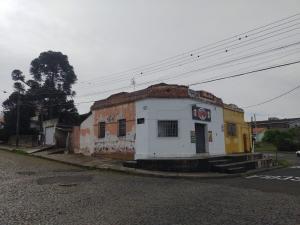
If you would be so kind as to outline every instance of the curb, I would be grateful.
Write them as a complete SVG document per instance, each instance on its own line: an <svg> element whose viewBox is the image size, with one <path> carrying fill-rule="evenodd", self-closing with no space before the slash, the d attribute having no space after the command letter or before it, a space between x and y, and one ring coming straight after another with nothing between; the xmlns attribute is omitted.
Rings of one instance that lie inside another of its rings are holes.
<svg viewBox="0 0 300 225"><path fill-rule="evenodd" d="M184 173L174 173L155 171L144 170L124 167L116 168L118 167L102 167L82 165L83 164L69 162L62 160L50 158L38 155L30 154L25 152L22 155L28 156L51 161L82 168L89 170L108 171L126 174L138 176L149 177L165 178L182 179L219 179L230 178L243 177L254 174L274 170L284 168L284 166L278 166L269 168L265 168L248 171L244 173L230 174L213 174L209 176L205 175L202 176L198 174L188 173L190 174ZM0 150L1 150L17 154L21 154L14 149L2 148L1 146Z"/></svg>

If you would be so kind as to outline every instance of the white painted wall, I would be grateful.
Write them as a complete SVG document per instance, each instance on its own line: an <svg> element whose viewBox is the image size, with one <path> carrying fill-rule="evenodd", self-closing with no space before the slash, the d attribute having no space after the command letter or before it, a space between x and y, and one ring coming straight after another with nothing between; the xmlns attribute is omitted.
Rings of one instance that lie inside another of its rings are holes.
<svg viewBox="0 0 300 225"><path fill-rule="evenodd" d="M55 145L54 132L55 134L55 127L53 126L51 127L46 127L45 130L45 144L48 145Z"/></svg>
<svg viewBox="0 0 300 225"><path fill-rule="evenodd" d="M56 126L58 122L58 119L49 119L51 120L47 120L43 121L43 130L45 138L45 144L48 145L54 145L56 144L55 135Z"/></svg>
<svg viewBox="0 0 300 225"><path fill-rule="evenodd" d="M145 118L145 124L137 124L136 131L136 148L135 159L159 157L188 157L196 155L196 144L191 142L191 137L190 135L191 131L195 130L195 123L202 123L207 125L206 131L212 131L213 135L213 142L207 142L207 152L211 155L218 155L225 154L225 148L223 128L223 109L218 106L212 105L191 99L144 99L136 102L136 118ZM157 124L157 120L178 120L178 137L158 137ZM211 110L211 115L212 121L208 122L200 121L192 119L192 104ZM208 138L206 133L206 139Z"/></svg>
<svg viewBox="0 0 300 225"><path fill-rule="evenodd" d="M85 155L90 155L94 153L95 146L94 129L93 119L94 117L94 112L87 118L81 123L80 128L80 153L84 154ZM83 135L84 134L89 128L89 134Z"/></svg>

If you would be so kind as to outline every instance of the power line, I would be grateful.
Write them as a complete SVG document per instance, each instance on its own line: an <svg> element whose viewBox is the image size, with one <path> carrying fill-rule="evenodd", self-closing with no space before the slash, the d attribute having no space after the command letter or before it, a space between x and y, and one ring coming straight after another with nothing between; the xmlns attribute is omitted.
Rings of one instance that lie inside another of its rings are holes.
<svg viewBox="0 0 300 225"><path fill-rule="evenodd" d="M200 55L197 54L194 61L198 61L204 57L206 58L214 56L225 52L226 53L235 49L250 45L254 43L268 39L282 34L287 34L285 33L293 31L299 29L300 29L300 27L298 27L287 31L281 32L283 33L273 35L269 37L264 38L257 41L253 41L240 46L239 45L243 43L239 43L228 46L225 47L221 49L217 49ZM163 67L155 68L154 70L146 71L143 72L143 75L147 74L148 75L169 69L176 67L176 65L182 66L183 65L188 64L192 62L191 59L187 59L185 60L180 62L176 62L167 66L167 68ZM251 41L269 34L286 29L286 28L283 28L278 30L270 32L254 38L246 40L245 42ZM288 27L287 28L294 26L295 25L299 25L300 23L298 23ZM231 48L235 46L237 47L233 48ZM207 54L211 54L209 55L207 57Z"/></svg>
<svg viewBox="0 0 300 225"><path fill-rule="evenodd" d="M103 79L106 77L110 78L115 75L122 74L124 74L128 72L140 70L145 67L153 65L170 60L185 55L189 55L196 51L207 48L226 41L237 38L239 38L233 41L239 40L240 37L247 34L251 33L251 32L259 30L272 25L275 24L288 20L292 18L297 17L300 15L300 13L298 13L288 17L278 20L262 26L255 28L250 30L233 36L216 42L212 43L209 44L193 50L189 51L170 57L160 60L156 61L152 63L130 69L116 73L113 73L106 76L101 76L103 77L87 80L81 82L85 82L92 81L98 79ZM275 27L282 25L298 20L299 18L292 20L276 26ZM258 32L254 33L257 34Z"/></svg>
<svg viewBox="0 0 300 225"><path fill-rule="evenodd" d="M253 47L249 49L240 51L234 54L234 55L242 53L245 53L245 51L252 50L258 48L262 46L268 45L273 43L276 42L292 37L296 35L299 35L300 33L296 33L296 34L289 35L279 39L277 39L272 42L265 43L261 45ZM92 84L91 85L97 85L97 87L98 88L103 86L107 86L107 81L105 82L104 80L104 84L102 81L100 85L95 82ZM109 81L109 83L116 81L120 82L128 80L128 78L124 78L126 79L114 79ZM224 57L220 58L216 61L228 58L230 56L226 56ZM160 78L164 80L165 80L166 76L167 75L165 75ZM241 62L243 63L238 63L240 64L247 63L245 62ZM136 77L138 79L142 77ZM233 54L229 55L232 56L233 56ZM173 77L176 78L176 77L177 76ZM166 78L169 79L171 78ZM277 52L276 54L278 54ZM252 59L251 61L253 61ZM248 60L247 62L249 62ZM168 75L167 77L169 77Z"/></svg>
<svg viewBox="0 0 300 225"><path fill-rule="evenodd" d="M229 76L213 79L206 81L194 83L188 85L189 87L192 86L200 84L202 84L214 82L227 79L230 79L243 76L250 74L255 73L272 69L283 67L295 64L300 63L300 61L296 61L288 63L272 66L265 68L254 70L242 73Z"/></svg>
<svg viewBox="0 0 300 225"><path fill-rule="evenodd" d="M288 63L272 66L256 70L250 71L243 73L229 76L211 80L202 82L194 83L187 86L189 87L196 85L213 82L225 79L233 78L250 74L272 69L283 67L295 64L300 63L300 61L295 61L293 62ZM300 88L300 85L281 95L276 97L273 99L267 100L266 102L268 101L275 100L275 99L283 96L299 88ZM88 103L95 102L95 100L90 100L92 101L86 101L74 103L76 105ZM122 88L107 90L100 93L105 93L122 89L124 89L124 87L120 87ZM52 106L61 105L66 105L69 103L64 103L62 104L56 104ZM262 104L264 103L260 103L258 104ZM25 105L27 104L22 104ZM51 105L46 105L49 106ZM253 106L248 106L251 107ZM246 108L248 107L243 107Z"/></svg>
<svg viewBox="0 0 300 225"><path fill-rule="evenodd" d="M291 26L264 34L260 36L256 37L253 38L246 41L247 43L242 42L219 49L213 51L207 52L201 55L197 54L182 61L180 61L167 65L143 72L143 76L142 77L156 73L172 69L177 67L181 67L188 64L193 63L199 62L200 60L215 56L223 53L227 54L229 53L224 51L224 48L228 50L230 52L233 50L245 47L246 46L254 44L283 34L287 34L289 32L300 29L300 27L298 27L279 33L269 36L265 37L264 36L293 26L296 25L300 24L300 23L298 23ZM130 77L123 75L116 77L102 78L101 83L110 82L112 78L117 81L125 81L132 77L132 74L129 74ZM290 35L286 37L278 39L272 42L274 42L278 41L297 35L298 33ZM261 46L256 46L244 51L246 51L251 50L262 46L264 45L259 45ZM99 81L87 85L94 85L100 82L100 81ZM262 39L257 40L255 39L260 38L263 37ZM273 43L269 41L268 43L264 43L267 44ZM136 77L140 74L135 74ZM136 78L141 78L141 76L140 76ZM103 84L103 86L107 86L105 85ZM211 55L206 55L209 54Z"/></svg>
<svg viewBox="0 0 300 225"><path fill-rule="evenodd" d="M227 64L249 58L263 54L268 53L266 52L271 52L287 48L300 44L300 42L296 42L288 45L282 46L275 48L269 49L266 51L261 51L261 52L245 56L239 58L233 59L220 63L212 65L207 66L193 70L178 74L176 76L172 76L173 80L175 78L189 73L202 71L205 70ZM79 96L77 97L85 97L98 94L104 92L93 92L91 93ZM156 81L160 81L161 79L157 80L150 81L144 82L143 82L139 84L136 84L136 86L139 86L155 82ZM126 87L122 87L121 89L126 88L131 86L124 86ZM169 79L170 81L170 78Z"/></svg>
<svg viewBox="0 0 300 225"><path fill-rule="evenodd" d="M275 97L272 98L256 104L243 107L241 108L249 108L259 106L273 101L285 96L286 95L287 95L296 90L300 88L300 85L299 85L294 88Z"/></svg>

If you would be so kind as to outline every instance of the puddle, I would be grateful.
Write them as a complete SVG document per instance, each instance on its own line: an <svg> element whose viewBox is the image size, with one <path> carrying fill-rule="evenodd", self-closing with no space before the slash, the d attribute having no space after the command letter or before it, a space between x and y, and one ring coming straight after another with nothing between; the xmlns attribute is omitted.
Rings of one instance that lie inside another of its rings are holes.
<svg viewBox="0 0 300 225"><path fill-rule="evenodd" d="M80 183L84 182L88 182L92 180L94 178L91 176L84 175L86 176L61 176L49 177L45 177L37 179L37 184L41 185L48 184L62 184L67 185Z"/></svg>

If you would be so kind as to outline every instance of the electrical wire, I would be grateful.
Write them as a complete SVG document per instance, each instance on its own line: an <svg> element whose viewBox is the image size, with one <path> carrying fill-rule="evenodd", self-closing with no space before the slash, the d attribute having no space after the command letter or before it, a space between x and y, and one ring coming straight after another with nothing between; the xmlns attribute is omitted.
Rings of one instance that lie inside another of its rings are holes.
<svg viewBox="0 0 300 225"><path fill-rule="evenodd" d="M192 83L187 86L191 87L189 86L196 86L194 85L209 83L218 81L222 80L235 78L238 77L245 76L250 74L255 73L272 69L288 66L300 63L300 59L299 61L296 61L283 64L277 65L272 66L260 69L250 71L242 73L229 76L222 77L201 82Z"/></svg>
<svg viewBox="0 0 300 225"><path fill-rule="evenodd" d="M122 74L136 70L140 70L145 67L166 61L172 59L185 55L189 55L196 51L210 47L215 45L232 39L239 38L244 35L246 35L254 31L256 31L272 25L275 24L288 20L292 18L297 17L300 15L300 13L298 13L288 17L275 21L259 27L257 27L248 31L238 34L228 38L223 39L219 41L212 43L209 44L193 50L189 51L170 57L148 64L141 66L133 68L123 71L116 73L108 74L110 75L100 77L100 78L91 79L81 82L87 82L92 81L98 79L103 79L106 77L110 78L115 75ZM280 25L284 25L288 23L293 22L299 19L300 18L296 18L296 19L286 22Z"/></svg>
<svg viewBox="0 0 300 225"><path fill-rule="evenodd" d="M182 73L178 74L177 75L172 77L172 78L181 76L189 73L202 71L208 69L231 63L237 61L238 61L256 56L270 52L277 51L282 49L291 47L300 44L300 42L296 42L291 44L283 46L282 46L275 48L269 49L266 51L261 51L261 52L249 55L234 59L229 60L225 62L220 63L213 65L211 65L200 68ZM77 97L85 97L95 95L103 92L93 92L83 95ZM159 80L154 80L156 81L150 81L137 84L137 86L139 86L147 84L152 83ZM125 86L120 89L124 88L131 87L129 86Z"/></svg>
<svg viewBox="0 0 300 225"><path fill-rule="evenodd" d="M277 96L272 98L259 103L247 106L242 107L245 108L249 108L263 105L267 103L272 102L291 93L296 90L300 88L300 85L296 86L295 88L291 89L290 90L283 93Z"/></svg>

